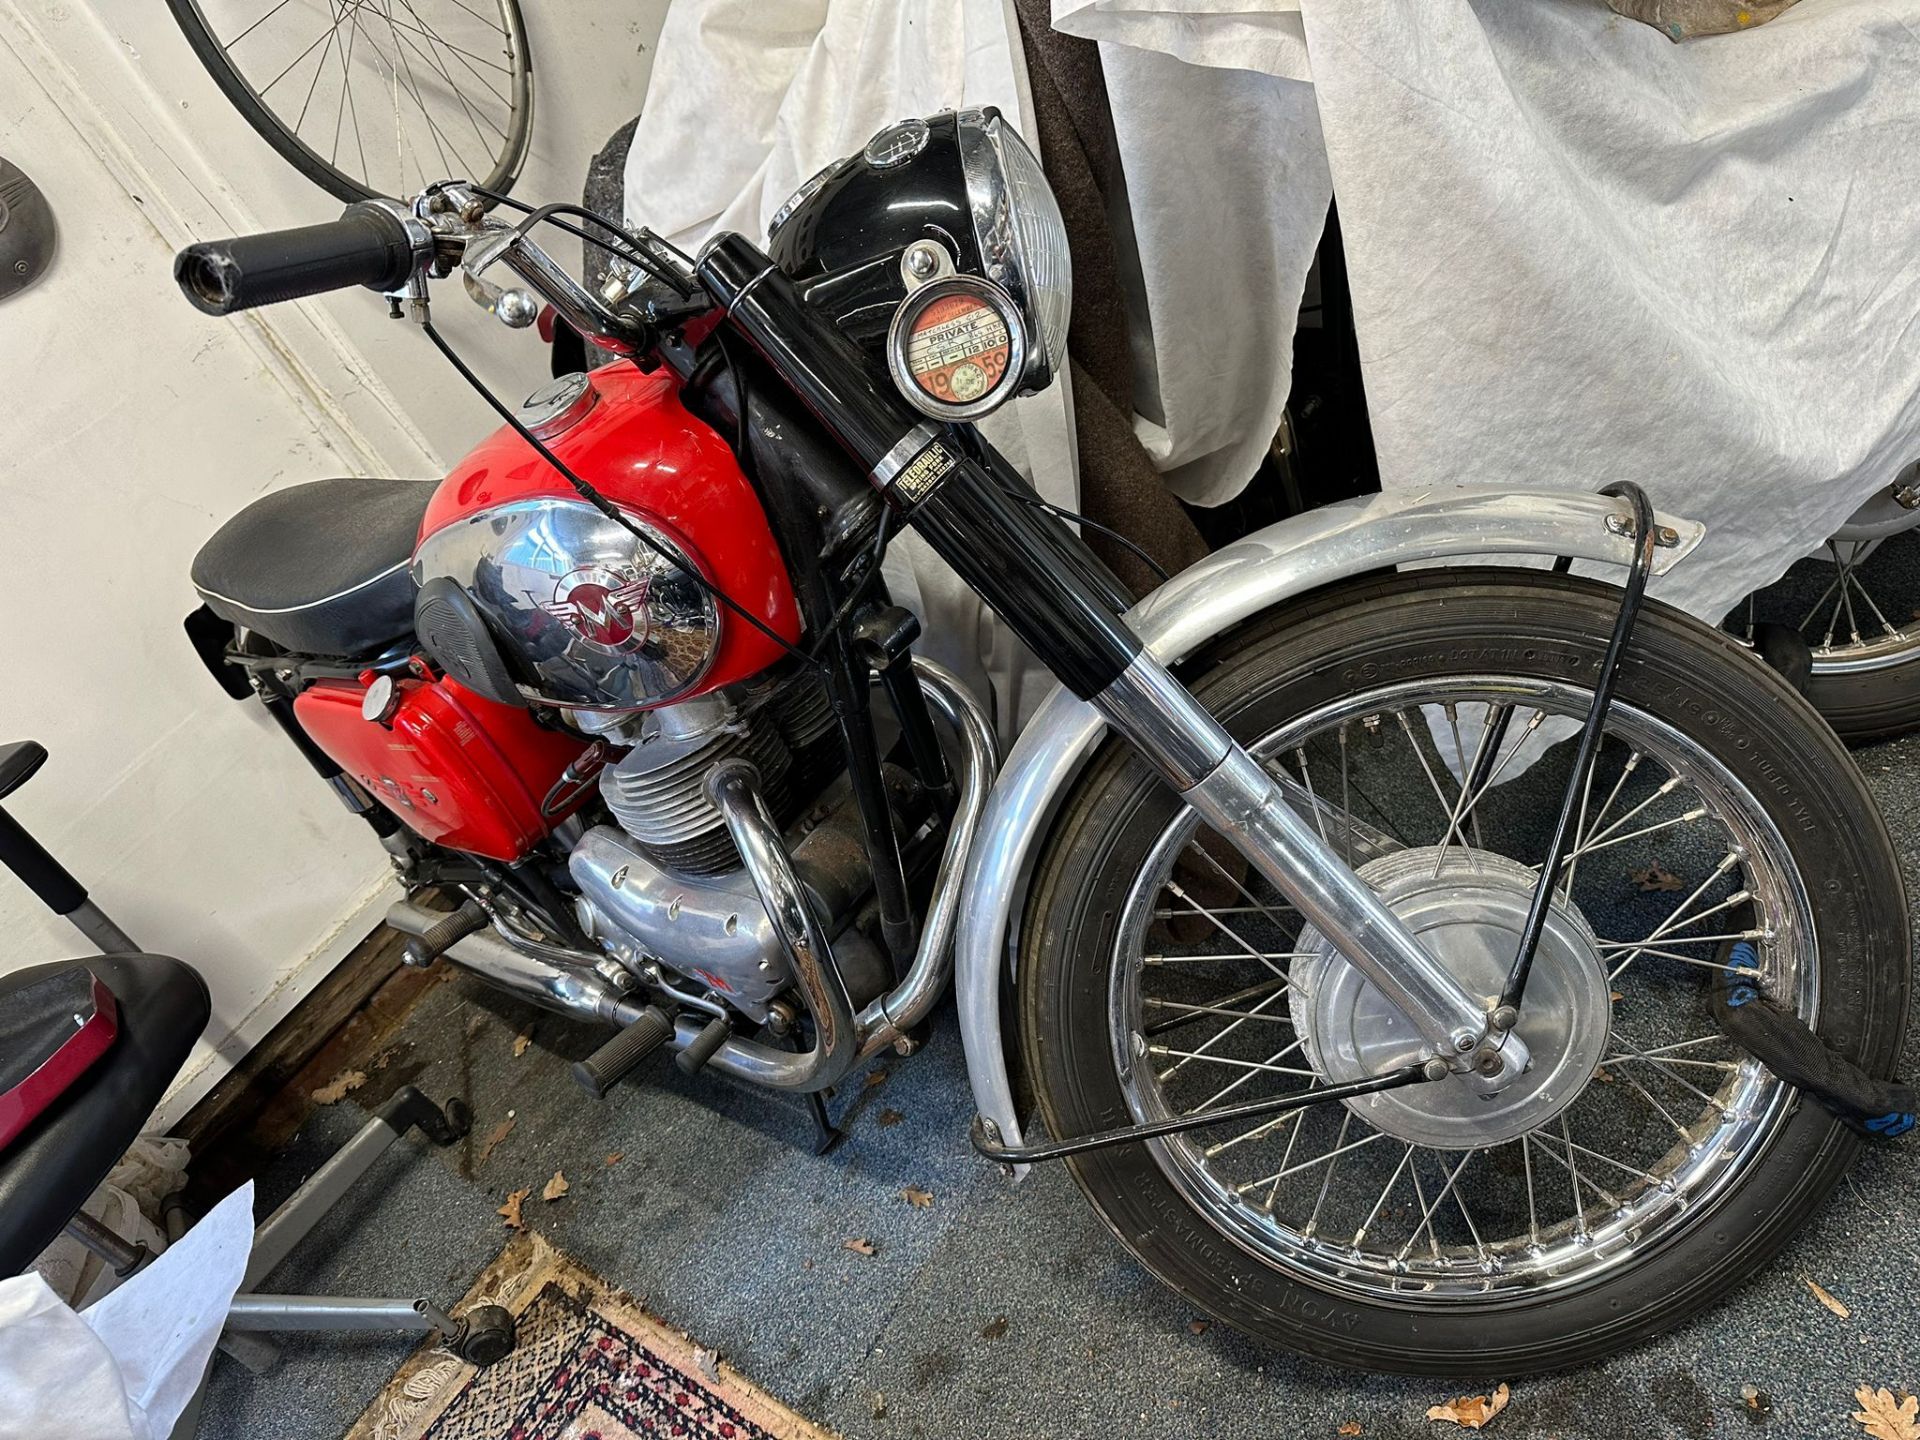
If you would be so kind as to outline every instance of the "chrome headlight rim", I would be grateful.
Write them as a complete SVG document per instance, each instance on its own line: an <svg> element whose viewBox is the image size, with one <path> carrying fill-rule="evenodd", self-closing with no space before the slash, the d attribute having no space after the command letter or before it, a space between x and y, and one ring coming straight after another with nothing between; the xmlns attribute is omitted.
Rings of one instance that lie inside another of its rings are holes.
<svg viewBox="0 0 1920 1440"><path fill-rule="evenodd" d="M1033 229L1055 231L1059 237L1059 260L1064 269L1061 295L1068 313L1071 308L1071 263L1066 244L1064 222L1037 156L997 109L987 108L956 111L956 135L975 239L987 279L1004 288L1013 298L1032 336L1020 392L1042 389L1065 368L1067 319L1063 314L1057 335L1048 332L1034 280L1035 266L1020 219ZM1034 184L1027 198L1039 211L1022 216L1017 212L1011 179L1015 166L1030 171Z"/></svg>

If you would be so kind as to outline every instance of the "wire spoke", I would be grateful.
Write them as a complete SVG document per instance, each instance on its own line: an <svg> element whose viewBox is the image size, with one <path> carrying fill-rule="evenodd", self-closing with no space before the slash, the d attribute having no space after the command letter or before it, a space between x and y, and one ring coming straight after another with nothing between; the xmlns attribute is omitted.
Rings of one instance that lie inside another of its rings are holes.
<svg viewBox="0 0 1920 1440"><path fill-rule="evenodd" d="M1257 960L1275 975L1284 980L1287 974L1270 959L1265 952L1259 950L1224 923L1207 907L1195 900L1177 882L1169 879L1166 888L1172 893L1192 906L1194 911L1207 919L1226 936L1241 946L1245 957Z"/></svg>
<svg viewBox="0 0 1920 1440"><path fill-rule="evenodd" d="M491 143L480 133L478 124L479 116L467 100L464 92L444 62L436 53L422 52L416 44L415 51L433 64L466 114L480 143L491 147ZM472 66L463 59L458 49L436 35L428 35L431 43L440 45L455 53L455 57L471 72ZM507 137L505 131L488 116L485 121L504 142ZM420 18L409 0L399 1L416 20ZM399 29L412 30L415 27L400 25Z"/></svg>
<svg viewBox="0 0 1920 1440"><path fill-rule="evenodd" d="M277 0L277 2L258 19L230 40L220 42L222 48L228 50L250 35L269 19L286 7L290 0Z"/></svg>
<svg viewBox="0 0 1920 1440"><path fill-rule="evenodd" d="M1287 986L1282 984L1271 994L1257 1004L1243 1018L1234 1020L1199 1045L1198 1049L1190 1053L1173 1051L1163 1046L1149 1046L1149 1053L1158 1053L1164 1056L1181 1055L1180 1062L1156 1075L1157 1079L1162 1085L1193 1059L1203 1058L1221 1063L1238 1063L1245 1064L1253 1062L1231 1062L1210 1053L1213 1047L1233 1033L1250 1018L1258 1018L1268 1005L1281 998L1287 993Z"/></svg>
<svg viewBox="0 0 1920 1440"><path fill-rule="evenodd" d="M1341 1125L1333 1147L1325 1159L1331 1161L1322 1179L1313 1208L1303 1232L1308 1238L1314 1234L1341 1155L1347 1153L1346 1139L1353 1117L1351 1110L1343 1110ZM1353 1148L1383 1137L1377 1130L1364 1139ZM1284 1167L1274 1178L1275 1185L1287 1172Z"/></svg>
<svg viewBox="0 0 1920 1440"><path fill-rule="evenodd" d="M1465 1152L1458 1164L1448 1176L1444 1186L1431 1202L1426 1202L1422 1194L1420 1202L1423 1207L1418 1223L1412 1233L1396 1255L1395 1259L1404 1259L1418 1238L1421 1228L1425 1229L1430 1247L1436 1259L1440 1258L1440 1249L1432 1224L1432 1215L1448 1196L1455 1192L1456 1183L1461 1173L1480 1150L1476 1147ZM1421 1194L1416 1166L1413 1171L1416 1194ZM1475 1232L1476 1245L1479 1238ZM1469 1228L1473 1229L1469 1218Z"/></svg>
<svg viewBox="0 0 1920 1440"><path fill-rule="evenodd" d="M273 88L307 57L337 33L337 25L330 26L264 87L256 93L263 101L267 93ZM324 65L324 55L321 63Z"/></svg>
<svg viewBox="0 0 1920 1440"><path fill-rule="evenodd" d="M1357 1248L1365 1238L1375 1219L1379 1216L1401 1175L1407 1168L1412 1158L1415 1146L1407 1144L1404 1154L1388 1179L1373 1207L1362 1222L1350 1243Z"/></svg>

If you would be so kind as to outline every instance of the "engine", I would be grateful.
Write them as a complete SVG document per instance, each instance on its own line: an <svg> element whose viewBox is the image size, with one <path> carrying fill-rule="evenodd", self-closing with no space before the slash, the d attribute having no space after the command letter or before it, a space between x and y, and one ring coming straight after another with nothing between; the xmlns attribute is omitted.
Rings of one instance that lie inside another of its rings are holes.
<svg viewBox="0 0 1920 1440"><path fill-rule="evenodd" d="M828 696L817 678L803 674L759 695L714 694L613 726L602 737L628 746L626 754L599 775L600 794L615 823L589 829L570 852L568 870L578 889L581 928L620 965L691 1005L737 1010L756 1022L780 1019L779 998L793 982L789 960L706 784L717 764L746 760L759 778L760 797L785 835L791 863L833 939L836 964L856 1003L883 991L891 971L875 945L854 924L870 887L870 871ZM900 824L913 825L919 793L903 775L888 771Z"/></svg>
<svg viewBox="0 0 1920 1440"><path fill-rule="evenodd" d="M648 856L667 868L689 876L709 876L739 867L739 860L719 812L704 790L707 773L721 760L738 757L751 762L758 771L767 805L783 824L792 820L797 808L819 792L840 766L838 739L826 690L816 677L805 674L780 687L766 703L741 715L722 697L709 697L656 712L626 756L600 774L601 794L617 822Z"/></svg>

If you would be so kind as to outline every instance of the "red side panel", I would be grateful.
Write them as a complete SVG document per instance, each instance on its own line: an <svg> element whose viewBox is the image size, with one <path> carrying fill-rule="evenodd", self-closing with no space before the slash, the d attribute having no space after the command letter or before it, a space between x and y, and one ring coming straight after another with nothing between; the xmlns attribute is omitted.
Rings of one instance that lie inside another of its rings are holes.
<svg viewBox="0 0 1920 1440"><path fill-rule="evenodd" d="M547 443L562 462L619 506L669 532L705 569L707 578L790 642L799 640L799 617L787 570L759 500L727 443L680 404L676 379L663 370L647 376L626 361L592 372L597 401L585 417ZM570 484L512 430L502 427L459 462L441 484L422 521L421 540L446 525L490 507L549 497L578 499ZM749 678L782 657L780 647L736 616L722 611L720 652L695 695Z"/></svg>
<svg viewBox="0 0 1920 1440"><path fill-rule="evenodd" d="M526 710L495 703L444 677L436 681L399 681L400 699L387 727L362 717L363 686L349 681L318 682L294 698L294 713L320 748L417 834L446 847L506 862L522 858L566 813L543 818L540 804L567 766L587 748L583 740L540 727Z"/></svg>

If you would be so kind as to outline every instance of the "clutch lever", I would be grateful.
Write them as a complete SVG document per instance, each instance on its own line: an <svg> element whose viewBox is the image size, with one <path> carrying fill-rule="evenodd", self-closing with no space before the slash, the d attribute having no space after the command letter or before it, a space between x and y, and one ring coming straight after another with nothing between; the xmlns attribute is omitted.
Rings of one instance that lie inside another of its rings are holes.
<svg viewBox="0 0 1920 1440"><path fill-rule="evenodd" d="M521 329L531 325L539 315L540 301L529 289L519 286L504 286L487 279L484 273L523 238L512 228L495 228L467 241L461 263L462 284L474 302L511 328Z"/></svg>

